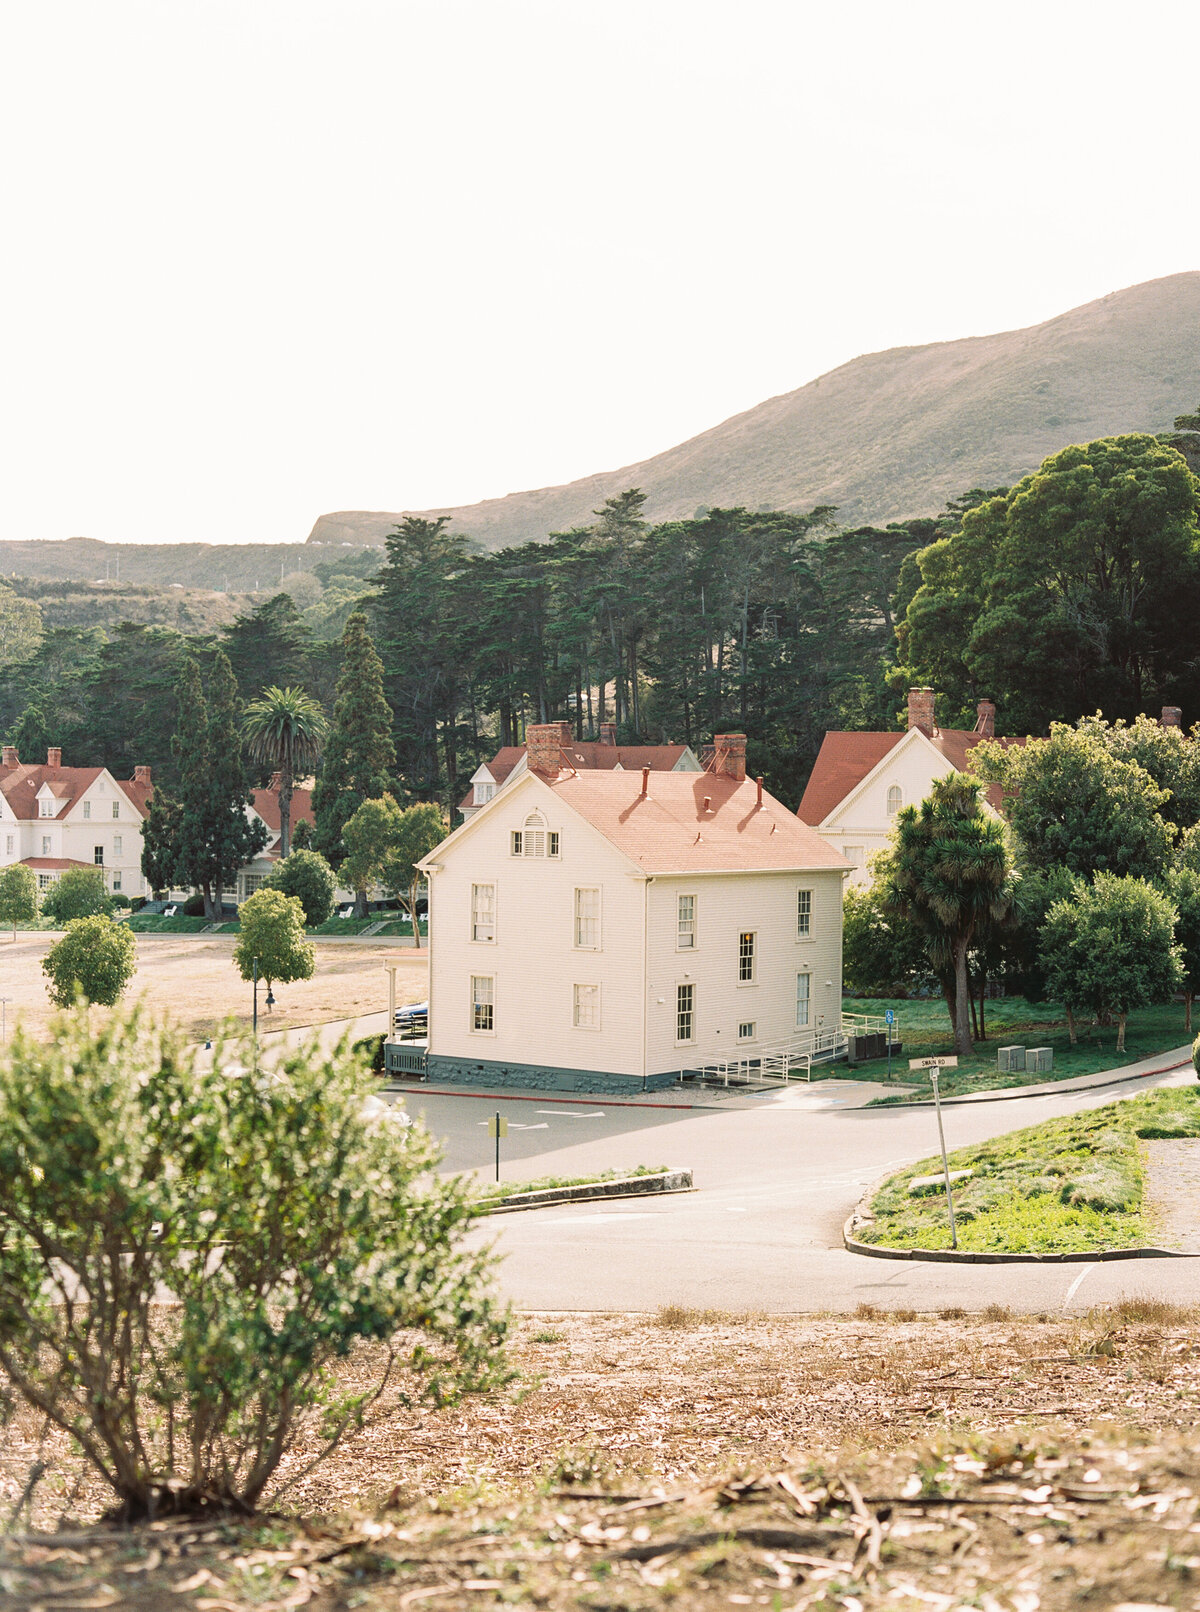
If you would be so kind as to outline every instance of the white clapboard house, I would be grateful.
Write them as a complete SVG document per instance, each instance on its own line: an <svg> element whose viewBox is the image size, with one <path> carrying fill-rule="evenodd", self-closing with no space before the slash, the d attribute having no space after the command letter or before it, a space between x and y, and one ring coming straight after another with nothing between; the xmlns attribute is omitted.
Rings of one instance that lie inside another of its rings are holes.
<svg viewBox="0 0 1200 1612"><path fill-rule="evenodd" d="M843 857L745 773L744 736L717 736L709 769L698 773L576 769L567 762L556 724L529 729L527 769L476 811L421 864L429 879L431 908L429 1078L443 1084L612 1092L671 1084L679 1075L778 1049L832 1045L840 1033Z"/></svg>

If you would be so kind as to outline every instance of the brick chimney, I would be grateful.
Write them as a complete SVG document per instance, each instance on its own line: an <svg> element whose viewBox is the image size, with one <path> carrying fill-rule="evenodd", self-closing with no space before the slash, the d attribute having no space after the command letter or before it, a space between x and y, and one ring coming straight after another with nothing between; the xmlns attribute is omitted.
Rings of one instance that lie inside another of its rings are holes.
<svg viewBox="0 0 1200 1612"><path fill-rule="evenodd" d="M152 780L151 776L152 770L150 766L146 765L136 765L134 771L134 782L140 784L150 786Z"/></svg>
<svg viewBox="0 0 1200 1612"><path fill-rule="evenodd" d="M977 706L977 720L974 731L985 739L991 739L995 737L995 704L989 700L981 700Z"/></svg>
<svg viewBox="0 0 1200 1612"><path fill-rule="evenodd" d="M728 777L740 782L746 778L746 736L740 732L714 735L714 745L713 769L714 775Z"/></svg>
<svg viewBox="0 0 1200 1612"><path fill-rule="evenodd" d="M14 746L6 745L2 747L2 764L4 768L10 768L20 766L17 748Z"/></svg>
<svg viewBox="0 0 1200 1612"><path fill-rule="evenodd" d="M599 727L599 740L600 744L615 746L617 742L617 729L615 723L602 723Z"/></svg>
<svg viewBox="0 0 1200 1612"><path fill-rule="evenodd" d="M526 747L528 766L534 772L556 776L562 767L563 725L558 722L543 724L530 724L526 730Z"/></svg>
<svg viewBox="0 0 1200 1612"><path fill-rule="evenodd" d="M1182 709L1174 706L1164 706L1161 711L1160 723L1163 728L1182 728Z"/></svg>
<svg viewBox="0 0 1200 1612"><path fill-rule="evenodd" d="M935 695L932 688L913 688L908 691L908 729L919 728L931 739L935 729Z"/></svg>
<svg viewBox="0 0 1200 1612"><path fill-rule="evenodd" d="M47 754L47 767L52 770L57 770L61 768L62 762L62 752L60 747L49 747Z"/></svg>

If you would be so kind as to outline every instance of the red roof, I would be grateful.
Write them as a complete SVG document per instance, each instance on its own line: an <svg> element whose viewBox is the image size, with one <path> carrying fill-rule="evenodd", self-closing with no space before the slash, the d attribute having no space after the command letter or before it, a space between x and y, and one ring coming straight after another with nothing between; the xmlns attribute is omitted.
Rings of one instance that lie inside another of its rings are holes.
<svg viewBox="0 0 1200 1612"><path fill-rule="evenodd" d="M18 762L0 769L0 790L15 817L22 820L35 820L41 817L38 796L44 785L48 785L55 800L63 802L54 814L54 818L63 818L75 803L106 769L99 767L84 768L25 764ZM142 791L148 796L149 786L114 780L142 816L147 812Z"/></svg>
<svg viewBox="0 0 1200 1612"><path fill-rule="evenodd" d="M833 731L826 734L797 812L802 820L814 826L821 824L906 736L905 732L857 732ZM986 736L976 731L935 729L931 744L956 771L967 771L969 753ZM999 786L993 783L986 789L986 799L998 810L1004 795ZM1022 736L998 739L1003 746L1024 745L1026 741Z"/></svg>
<svg viewBox="0 0 1200 1612"><path fill-rule="evenodd" d="M36 857L22 859L22 864L36 871L44 871L63 870L80 867L99 867L98 864L72 859Z"/></svg>
<svg viewBox="0 0 1200 1612"><path fill-rule="evenodd" d="M553 779L535 776L647 873L741 872L755 870L844 870L850 866L832 846L765 790L759 805L757 783L704 773L659 773L651 780L647 797L641 795L641 776L586 769L575 773L563 772Z"/></svg>
<svg viewBox="0 0 1200 1612"><path fill-rule="evenodd" d="M274 834L279 834L282 827L279 804L278 791L269 788L254 790L252 797L252 808ZM289 816L290 827L294 829L295 825L302 819L314 822L310 790L298 787L293 790Z"/></svg>
<svg viewBox="0 0 1200 1612"><path fill-rule="evenodd" d="M638 771L647 767L656 772L671 772L689 748L682 744L644 745L638 746L615 745L598 741L571 741L562 747L563 763L577 769ZM502 747L486 766L497 786L503 782L526 755L526 745ZM468 810L476 805L473 787L459 804L459 811Z"/></svg>

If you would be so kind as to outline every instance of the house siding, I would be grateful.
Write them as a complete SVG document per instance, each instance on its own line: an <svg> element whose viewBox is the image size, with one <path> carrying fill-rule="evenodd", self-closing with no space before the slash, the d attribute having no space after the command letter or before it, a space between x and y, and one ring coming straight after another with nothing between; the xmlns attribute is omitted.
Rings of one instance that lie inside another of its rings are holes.
<svg viewBox="0 0 1200 1612"><path fill-rule="evenodd" d="M443 1080L600 1090L615 1088L580 1082L642 1080L643 882L605 838L573 812L533 790L516 786L497 798L431 881L431 929L437 929L430 962L430 1075ZM560 836L558 859L512 856L511 836L535 807ZM601 889L601 946L597 951L574 948L574 891L578 886ZM471 886L477 882L496 885L496 941L471 940ZM487 1034L471 1030L471 978L476 975L494 977L495 1029ZM573 986L600 985L600 1029L575 1028Z"/></svg>
<svg viewBox="0 0 1200 1612"><path fill-rule="evenodd" d="M842 874L836 871L790 871L782 872L656 877L649 887L649 935L647 1069L652 1073L753 1056L762 1049L795 1037L796 976L800 971L811 974L810 1029L839 1027L841 997ZM680 1046L675 1039L676 986L684 982L696 985L694 1041ZM696 947L690 950L677 950L677 902L680 894L696 895ZM755 977L752 983L739 983L739 937L745 930L755 933ZM810 938L797 940L797 891L812 890ZM756 1026L753 1039L739 1041L738 1026L747 1020Z"/></svg>
<svg viewBox="0 0 1200 1612"><path fill-rule="evenodd" d="M820 834L844 856L848 849L861 848L861 860L857 860L851 880L856 886L870 883L869 857L887 847L895 819L887 814L888 789L898 785L902 792L901 806L918 805L929 793L934 779L952 774L956 769L928 744L912 740L899 746L888 755L877 773L832 812L820 826Z"/></svg>

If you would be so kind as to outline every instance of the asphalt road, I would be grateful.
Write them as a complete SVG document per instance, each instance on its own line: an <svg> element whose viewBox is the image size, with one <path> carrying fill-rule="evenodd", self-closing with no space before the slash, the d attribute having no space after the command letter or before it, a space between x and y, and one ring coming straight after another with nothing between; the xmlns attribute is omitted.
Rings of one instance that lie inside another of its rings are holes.
<svg viewBox="0 0 1200 1612"><path fill-rule="evenodd" d="M660 1165L692 1167L698 1191L677 1196L551 1207L491 1219L475 1235L498 1248L501 1289L523 1310L652 1311L665 1304L778 1313L851 1310L861 1302L926 1310L956 1305L968 1310L999 1302L1026 1313L1078 1308L1128 1295L1155 1294L1183 1302L1200 1302L1200 1260L1161 1259L1058 1265L961 1266L877 1260L847 1253L841 1245L841 1226L866 1188L880 1177L938 1148L932 1109L848 1107L847 1085L823 1081L737 1110L618 1107L603 1102L496 1101L410 1092L407 1106L445 1140L445 1168L494 1175L494 1144L487 1136L488 1115L500 1111L510 1124L501 1146L501 1180L515 1182L546 1174L579 1175L602 1169ZM945 1109L947 1144L951 1149L1061 1114L1089 1108L1163 1084L1191 1083L1196 1077L1188 1070L1171 1076L1132 1080L1100 1091L1063 1093Z"/></svg>

